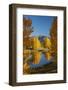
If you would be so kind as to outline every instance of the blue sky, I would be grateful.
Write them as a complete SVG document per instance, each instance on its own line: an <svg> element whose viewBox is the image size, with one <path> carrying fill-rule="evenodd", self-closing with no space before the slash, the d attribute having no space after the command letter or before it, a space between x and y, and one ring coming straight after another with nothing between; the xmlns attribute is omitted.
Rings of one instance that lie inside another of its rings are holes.
<svg viewBox="0 0 68 90"><path fill-rule="evenodd" d="M53 21L55 17L53 16L41 16L27 15L23 15L26 17L32 20L32 25L34 29L34 32L30 35L33 36L38 36L40 35L43 36L41 35L45 36L49 36L50 29L52 25Z"/></svg>

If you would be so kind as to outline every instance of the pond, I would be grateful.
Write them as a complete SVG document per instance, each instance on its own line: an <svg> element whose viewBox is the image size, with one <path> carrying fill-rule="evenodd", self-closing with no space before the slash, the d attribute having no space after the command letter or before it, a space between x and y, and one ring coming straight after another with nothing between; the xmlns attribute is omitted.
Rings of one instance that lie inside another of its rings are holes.
<svg viewBox="0 0 68 90"><path fill-rule="evenodd" d="M52 62L51 60L47 60L44 53L39 54L41 55L40 59L38 64L33 64L32 62L28 63L30 64L30 68L34 68L41 67L44 65L46 65ZM31 57L32 59L34 58L32 57Z"/></svg>

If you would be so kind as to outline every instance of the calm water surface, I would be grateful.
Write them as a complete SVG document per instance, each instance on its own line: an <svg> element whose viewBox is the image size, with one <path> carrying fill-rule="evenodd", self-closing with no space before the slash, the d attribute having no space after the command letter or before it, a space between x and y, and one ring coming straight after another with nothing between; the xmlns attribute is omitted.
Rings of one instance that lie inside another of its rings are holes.
<svg viewBox="0 0 68 90"><path fill-rule="evenodd" d="M48 61L43 53L42 52L39 64L34 64L30 63L30 67L33 68L40 67L47 64L51 63L51 61Z"/></svg>

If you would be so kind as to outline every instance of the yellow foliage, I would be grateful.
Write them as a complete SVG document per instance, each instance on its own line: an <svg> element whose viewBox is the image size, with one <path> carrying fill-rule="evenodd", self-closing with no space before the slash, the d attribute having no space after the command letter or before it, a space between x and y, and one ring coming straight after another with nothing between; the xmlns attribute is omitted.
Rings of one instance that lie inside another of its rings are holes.
<svg viewBox="0 0 68 90"><path fill-rule="evenodd" d="M23 50L23 54L24 58L30 57L29 56L31 52L30 50Z"/></svg>
<svg viewBox="0 0 68 90"><path fill-rule="evenodd" d="M44 40L44 47L47 48L51 48L51 42L49 38L47 36Z"/></svg>
<svg viewBox="0 0 68 90"><path fill-rule="evenodd" d="M46 52L45 54L45 58L48 60L51 60L51 53L50 52Z"/></svg>
<svg viewBox="0 0 68 90"><path fill-rule="evenodd" d="M37 49L41 47L41 44L39 40L38 41L38 37L34 37L34 39L33 37L31 43L32 41L32 45L33 49Z"/></svg>
<svg viewBox="0 0 68 90"><path fill-rule="evenodd" d="M24 74L28 74L29 72L29 68L30 68L29 64L25 63L23 67L23 70Z"/></svg>
<svg viewBox="0 0 68 90"><path fill-rule="evenodd" d="M53 54L55 56L57 56L57 19L55 19L52 25L52 27L50 33L52 46L51 47L51 51L53 51L52 55Z"/></svg>
<svg viewBox="0 0 68 90"><path fill-rule="evenodd" d="M39 64L41 56L41 52L35 51L33 54L33 64Z"/></svg>

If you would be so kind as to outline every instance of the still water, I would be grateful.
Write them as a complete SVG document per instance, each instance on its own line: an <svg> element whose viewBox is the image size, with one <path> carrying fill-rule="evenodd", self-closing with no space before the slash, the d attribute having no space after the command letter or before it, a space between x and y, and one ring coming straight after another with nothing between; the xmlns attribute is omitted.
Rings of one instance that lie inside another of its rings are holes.
<svg viewBox="0 0 68 90"><path fill-rule="evenodd" d="M29 65L30 63L30 68L34 68L41 67L44 65L48 64L52 62L51 60L48 61L43 53L41 53L41 56L39 64L34 64L30 62ZM31 56L31 58L32 58L32 57Z"/></svg>

